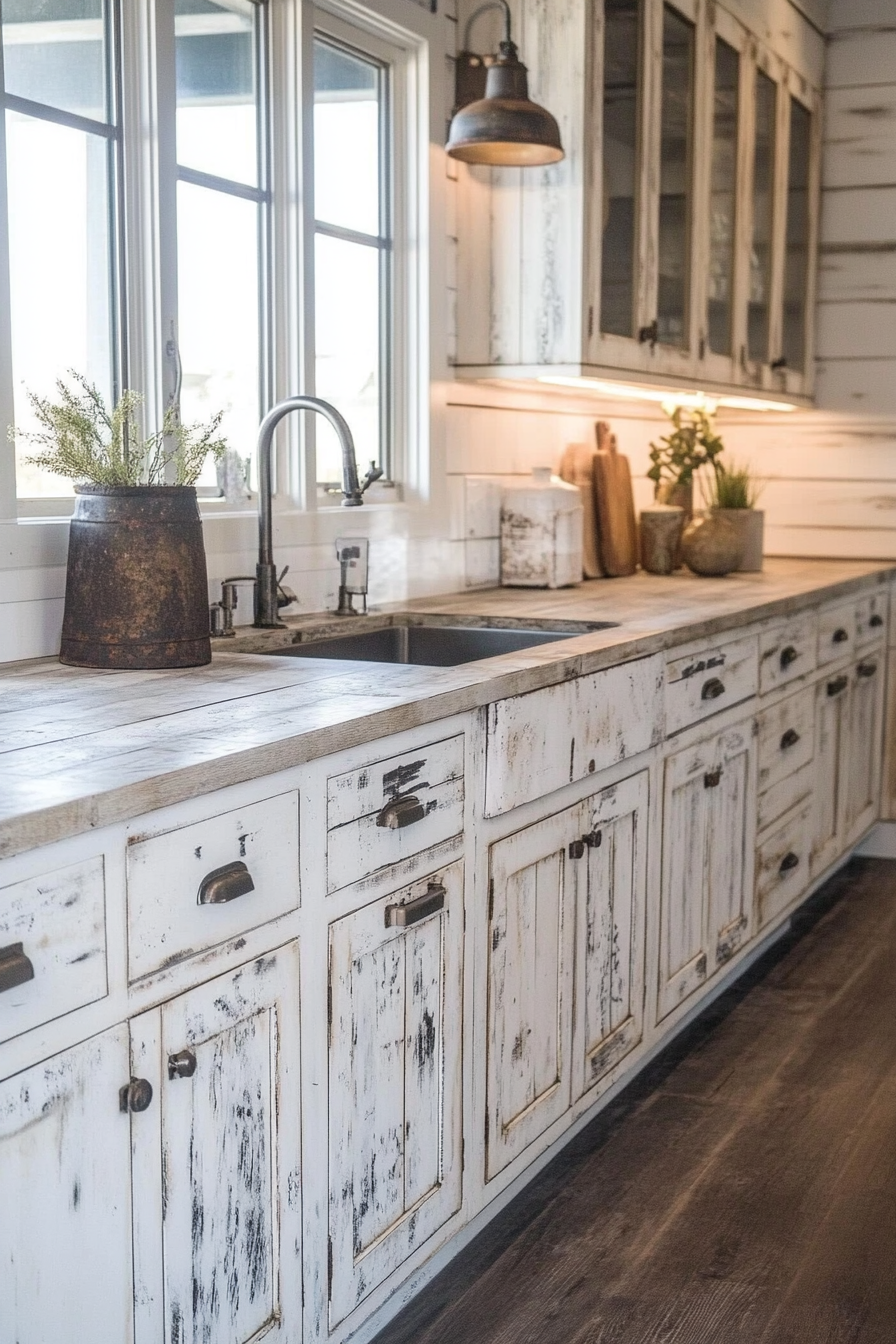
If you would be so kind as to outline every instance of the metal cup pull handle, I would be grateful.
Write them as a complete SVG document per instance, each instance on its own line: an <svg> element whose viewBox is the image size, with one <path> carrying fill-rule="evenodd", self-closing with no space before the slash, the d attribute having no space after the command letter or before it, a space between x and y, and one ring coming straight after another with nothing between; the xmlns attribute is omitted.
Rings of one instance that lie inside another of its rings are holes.
<svg viewBox="0 0 896 1344"><path fill-rule="evenodd" d="M719 767L704 774L704 788L716 788L720 783L723 768Z"/></svg>
<svg viewBox="0 0 896 1344"><path fill-rule="evenodd" d="M833 632L832 641L835 644L843 643L848 641L849 637L848 631L845 628L839 627Z"/></svg>
<svg viewBox="0 0 896 1344"><path fill-rule="evenodd" d="M826 688L828 697L833 697L839 694L845 690L849 684L848 678L845 674L839 676L828 683Z"/></svg>
<svg viewBox="0 0 896 1344"><path fill-rule="evenodd" d="M780 655L780 667L785 670L800 657L799 652L794 645L788 645L782 651Z"/></svg>
<svg viewBox="0 0 896 1344"><path fill-rule="evenodd" d="M856 669L857 676L860 678L869 678L875 675L877 671L877 664L873 662L864 662L859 664Z"/></svg>
<svg viewBox="0 0 896 1344"><path fill-rule="evenodd" d="M717 678L710 678L703 686L701 692L701 699L705 701L714 700L725 693L725 687L723 682Z"/></svg>
<svg viewBox="0 0 896 1344"><path fill-rule="evenodd" d="M383 828L398 829L414 824L425 817L427 810L416 795L405 795L392 800L384 806L377 816L376 825Z"/></svg>
<svg viewBox="0 0 896 1344"><path fill-rule="evenodd" d="M879 612L871 615L869 622L869 626L873 628L878 628L882 627L884 623L883 616Z"/></svg>
<svg viewBox="0 0 896 1344"><path fill-rule="evenodd" d="M197 899L199 905L221 904L229 902L255 890L254 883L246 864L241 861L236 861L209 872L200 884Z"/></svg>
<svg viewBox="0 0 896 1344"><path fill-rule="evenodd" d="M796 868L799 864L800 860L798 855L791 850L783 858L779 866L779 872L783 875Z"/></svg>
<svg viewBox="0 0 896 1344"><path fill-rule="evenodd" d="M34 979L35 974L33 964L23 950L23 945L20 941L0 949L0 993L7 991Z"/></svg>
<svg viewBox="0 0 896 1344"><path fill-rule="evenodd" d="M792 726L785 731L780 740L780 749L785 750L795 745L801 740L800 735Z"/></svg>
<svg viewBox="0 0 896 1344"><path fill-rule="evenodd" d="M438 912L444 908L447 892L443 884L430 881L426 892L419 897L404 904L394 904L387 906L385 913L385 927L409 927Z"/></svg>

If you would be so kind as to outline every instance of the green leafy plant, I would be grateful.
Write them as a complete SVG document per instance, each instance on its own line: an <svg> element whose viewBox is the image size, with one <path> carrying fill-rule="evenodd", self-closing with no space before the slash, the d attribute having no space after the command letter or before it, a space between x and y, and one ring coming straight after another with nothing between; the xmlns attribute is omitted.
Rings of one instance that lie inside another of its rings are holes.
<svg viewBox="0 0 896 1344"><path fill-rule="evenodd" d="M761 484L754 476L748 465L732 463L729 467L718 461L712 481L710 496L710 507L722 509L745 510L754 508L762 488Z"/></svg>
<svg viewBox="0 0 896 1344"><path fill-rule="evenodd" d="M646 475L654 482L656 492L664 481L671 486L687 486L692 482L695 472L704 467L711 467L717 475L720 469L719 458L724 448L722 438L715 433L712 416L702 407L690 408L678 405L668 413L673 425L673 432L650 445L651 466Z"/></svg>
<svg viewBox="0 0 896 1344"><path fill-rule="evenodd" d="M218 461L227 449L227 440L216 436L223 415L220 411L205 425L183 426L174 407L167 409L161 430L144 438L140 422L141 395L126 389L110 413L99 390L78 372L69 369L69 378L78 386L74 389L57 379L58 402L29 392L27 398L40 428L36 430L7 430L10 440L21 439L39 448L25 461L78 483L107 486L166 485L194 485L209 453Z"/></svg>

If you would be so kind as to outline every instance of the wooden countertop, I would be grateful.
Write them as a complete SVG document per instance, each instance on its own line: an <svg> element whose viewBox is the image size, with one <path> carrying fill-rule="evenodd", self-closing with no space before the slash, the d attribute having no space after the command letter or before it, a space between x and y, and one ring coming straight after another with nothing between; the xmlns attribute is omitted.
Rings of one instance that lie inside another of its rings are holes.
<svg viewBox="0 0 896 1344"><path fill-rule="evenodd" d="M100 672L67 668L50 658L0 667L0 857L8 856L486 704L494 699L531 690L766 617L784 615L807 603L872 589L887 582L896 569L869 561L768 560L763 574L710 579L637 575L627 579L597 580L559 591L495 589L415 601L351 621L323 613L291 619L286 631L263 636L251 630L226 643L218 642L209 667L169 672ZM390 623L397 610L527 623L619 621L618 627L589 632L564 641L453 668L380 665L372 679L369 664L253 656L251 649L293 643L312 634Z"/></svg>

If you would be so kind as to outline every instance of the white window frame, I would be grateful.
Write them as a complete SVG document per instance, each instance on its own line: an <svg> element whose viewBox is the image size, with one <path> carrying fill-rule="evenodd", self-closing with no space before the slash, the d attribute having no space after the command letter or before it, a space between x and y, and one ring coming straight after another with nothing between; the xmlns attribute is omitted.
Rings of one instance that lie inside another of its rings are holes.
<svg viewBox="0 0 896 1344"><path fill-rule="evenodd" d="M395 65L393 104L395 147L392 227L394 240L393 435L391 469L395 482L374 485L365 499L369 513L404 500L426 501L430 484L428 266L429 150L431 119L428 47L435 37L437 20L421 8L418 31L405 25L414 6L392 0L319 0L260 0L268 8L271 220L268 281L272 296L265 392L270 402L313 387L313 99L312 46L316 15L352 26L390 49ZM119 192L120 245L127 266L119 310L120 383L144 393L146 429L156 429L175 390L176 368L169 341L176 332L176 117L173 0L112 0L119 36L120 72L118 103L123 164ZM312 415L285 420L274 465L277 513L332 514L344 520L338 504L317 501ZM17 499L13 445L0 452L0 518L33 522L68 519L72 498ZM9 334L0 323L0 417L12 424L12 385ZM0 304L8 301L5 172L0 171ZM203 512L211 517L235 510L218 500L202 499ZM239 512L254 515L255 498Z"/></svg>

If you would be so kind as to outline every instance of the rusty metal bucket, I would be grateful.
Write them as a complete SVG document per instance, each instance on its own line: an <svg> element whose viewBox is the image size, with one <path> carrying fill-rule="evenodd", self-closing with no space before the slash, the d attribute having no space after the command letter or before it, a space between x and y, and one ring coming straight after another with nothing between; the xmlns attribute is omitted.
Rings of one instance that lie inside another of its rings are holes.
<svg viewBox="0 0 896 1344"><path fill-rule="evenodd" d="M172 486L77 486L75 512L71 523L60 662L74 666L125 670L178 668L210 663L207 571L196 488Z"/></svg>

